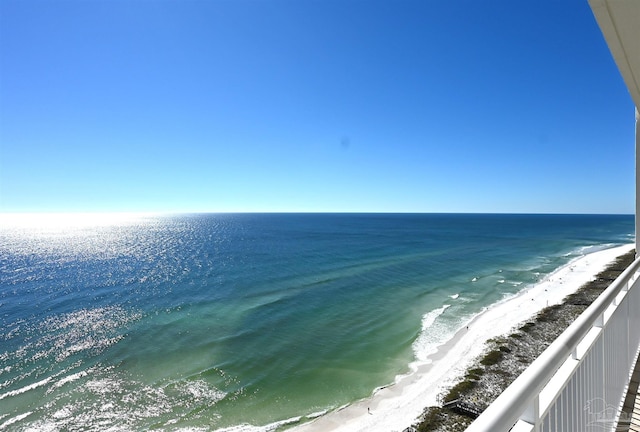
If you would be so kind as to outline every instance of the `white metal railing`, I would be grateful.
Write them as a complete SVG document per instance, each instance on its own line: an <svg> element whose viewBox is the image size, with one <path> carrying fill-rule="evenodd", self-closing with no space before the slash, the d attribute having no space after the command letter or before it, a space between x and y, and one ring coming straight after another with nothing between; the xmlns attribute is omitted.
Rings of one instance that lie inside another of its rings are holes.
<svg viewBox="0 0 640 432"><path fill-rule="evenodd" d="M579 432L614 431L621 417L622 406L640 348L640 258L636 260L519 376L469 427L466 432L497 432L501 431L530 432L574 431Z"/></svg>

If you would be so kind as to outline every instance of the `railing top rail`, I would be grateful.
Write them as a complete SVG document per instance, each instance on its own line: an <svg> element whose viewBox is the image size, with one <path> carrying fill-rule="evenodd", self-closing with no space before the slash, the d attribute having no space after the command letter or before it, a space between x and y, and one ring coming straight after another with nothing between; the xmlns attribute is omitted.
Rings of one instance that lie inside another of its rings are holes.
<svg viewBox="0 0 640 432"><path fill-rule="evenodd" d="M623 289L631 278L640 268L640 258L638 258L544 351L468 428L467 432L494 431L507 431L518 421L553 375L581 341L594 326L598 319Z"/></svg>

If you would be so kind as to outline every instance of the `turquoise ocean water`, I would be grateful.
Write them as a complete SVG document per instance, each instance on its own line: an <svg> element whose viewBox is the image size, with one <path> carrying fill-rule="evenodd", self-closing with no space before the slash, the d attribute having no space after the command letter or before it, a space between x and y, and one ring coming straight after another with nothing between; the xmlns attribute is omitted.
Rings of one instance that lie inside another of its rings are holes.
<svg viewBox="0 0 640 432"><path fill-rule="evenodd" d="M483 308L521 290L576 257L591 251L633 241L633 216L577 215L352 214L202 214L139 217L110 224L15 226L7 223L0 227L0 430L78 430L89 431L190 430L266 430L304 420L370 395L375 388L392 383L396 375L409 372L410 363L425 356Z"/></svg>

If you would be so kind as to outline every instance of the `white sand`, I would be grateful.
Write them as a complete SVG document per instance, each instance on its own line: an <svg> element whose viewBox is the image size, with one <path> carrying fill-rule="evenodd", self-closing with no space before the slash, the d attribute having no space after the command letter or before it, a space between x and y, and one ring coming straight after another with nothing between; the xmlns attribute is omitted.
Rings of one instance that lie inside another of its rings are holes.
<svg viewBox="0 0 640 432"><path fill-rule="evenodd" d="M595 252L579 258L551 274L544 280L527 288L516 296L493 305L472 319L468 328L464 327L449 341L443 345L411 374L398 377L395 384L378 391L372 397L352 404L343 409L329 413L310 422L290 430L297 432L320 432L329 431L350 432L401 431L414 423L427 406L437 405L437 396L446 388L450 386L466 371L472 360L482 353L486 341L491 338L509 333L514 327L530 318L546 306L561 303L564 298L592 279L617 257L633 249L635 245L631 244Z"/></svg>

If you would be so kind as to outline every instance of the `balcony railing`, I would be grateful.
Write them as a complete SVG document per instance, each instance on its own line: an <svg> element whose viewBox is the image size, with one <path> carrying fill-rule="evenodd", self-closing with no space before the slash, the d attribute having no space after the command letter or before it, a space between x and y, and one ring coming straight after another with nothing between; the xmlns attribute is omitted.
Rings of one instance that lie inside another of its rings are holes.
<svg viewBox="0 0 640 432"><path fill-rule="evenodd" d="M466 432L488 431L539 432L563 431L592 432L614 431L619 420L625 420L622 407L640 347L640 259L636 259L504 392L470 425Z"/></svg>

